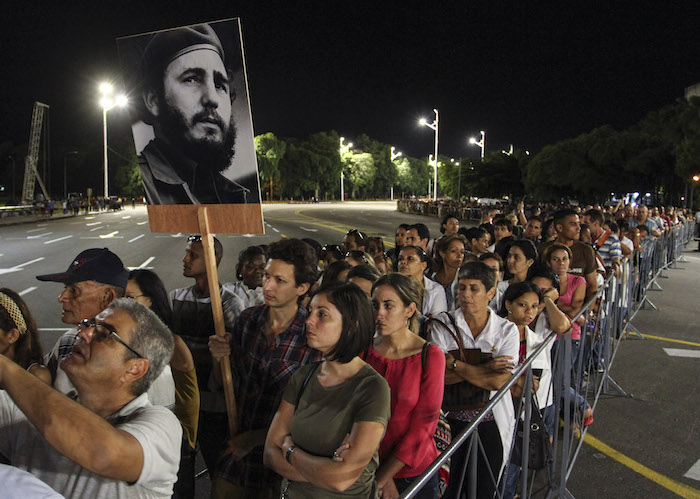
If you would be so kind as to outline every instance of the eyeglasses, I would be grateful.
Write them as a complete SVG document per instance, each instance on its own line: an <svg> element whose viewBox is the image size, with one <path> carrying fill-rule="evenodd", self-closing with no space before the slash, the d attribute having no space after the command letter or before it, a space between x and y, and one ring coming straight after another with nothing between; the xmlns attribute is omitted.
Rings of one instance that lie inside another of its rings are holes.
<svg viewBox="0 0 700 499"><path fill-rule="evenodd" d="M187 240L189 242L201 242L202 240L202 236L200 235L190 235Z"/></svg>
<svg viewBox="0 0 700 499"><path fill-rule="evenodd" d="M79 332L89 328L93 328L93 340L101 343L111 336L118 342L124 346L138 358L146 358L130 346L119 336L114 327L108 324L98 324L95 317L88 319L83 319L78 325L78 330Z"/></svg>

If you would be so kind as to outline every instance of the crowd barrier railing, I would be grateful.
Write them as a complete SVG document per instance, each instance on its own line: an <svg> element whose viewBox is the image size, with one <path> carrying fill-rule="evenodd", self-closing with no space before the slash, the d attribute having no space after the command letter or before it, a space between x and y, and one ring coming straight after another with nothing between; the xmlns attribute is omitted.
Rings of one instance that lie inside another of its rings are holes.
<svg viewBox="0 0 700 499"><path fill-rule="evenodd" d="M552 345L552 386L555 426L552 436L552 455L550 463L541 470L532 470L529 466L530 431L522 432L521 456L522 456L519 497L574 498L566 486L583 444L587 427L583 423L588 407L594 413L601 394L631 397L610 375L610 370L623 339L633 336L644 338L631 323L640 309L648 304L656 308L648 299L647 294L663 271L681 261L683 248L694 238L693 222L686 222L670 229L648 244L631 258L625 260L618 275L610 275L599 290L584 305L581 311L572 318L572 323L580 323L581 340L572 340L571 330L561 336L551 333L516 370L475 419L457 435L453 435L452 444L399 496L404 499L413 498L428 481L458 449L466 445L469 457L462 469L451 469L450 478L459 485L460 495L472 499L478 497L477 463L479 455L483 458L482 465L488 465L482 440L479 436L479 425L504 397L511 399L511 388L521 376L525 376L525 386L517 417L523 421L522 428L531 428L532 412L533 360ZM502 471L489 469L491 482L497 489L495 497L502 499L512 499L511 491L506 491L506 477L512 464L506 464Z"/></svg>

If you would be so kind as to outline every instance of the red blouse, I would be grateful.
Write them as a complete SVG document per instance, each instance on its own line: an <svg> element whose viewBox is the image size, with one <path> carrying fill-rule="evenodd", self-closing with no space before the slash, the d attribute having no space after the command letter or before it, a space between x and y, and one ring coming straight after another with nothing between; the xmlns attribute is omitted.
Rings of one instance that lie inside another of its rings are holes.
<svg viewBox="0 0 700 499"><path fill-rule="evenodd" d="M388 359L378 354L371 346L365 361L387 380L391 391L391 414L384 437L380 444L379 451L380 462L393 454L398 459L406 464L395 476L395 478L413 477L422 473L439 454L434 441L434 437L443 397L445 365L445 356L438 346L431 344L428 349L423 370L421 363L421 353L402 359Z"/></svg>

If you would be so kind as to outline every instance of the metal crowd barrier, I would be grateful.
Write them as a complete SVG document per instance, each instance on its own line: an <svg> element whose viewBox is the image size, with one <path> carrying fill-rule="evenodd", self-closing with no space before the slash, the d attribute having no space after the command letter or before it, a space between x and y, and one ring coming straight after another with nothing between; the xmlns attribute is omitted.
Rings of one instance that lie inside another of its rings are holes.
<svg viewBox="0 0 700 499"><path fill-rule="evenodd" d="M530 470L528 466L529 432L523 432L521 455L522 461L519 493L521 497L574 498L567 488L567 481L574 467L587 430L581 423L587 404L594 412L601 393L631 397L609 374L622 339L633 335L643 338L631 323L638 311L647 304L655 308L646 296L663 271L681 260L684 246L694 238L693 222L686 222L667 231L632 257L624 261L619 276L611 275L605 280L604 284L571 321L585 321L581 329L581 337L576 358L572 360L572 347L571 330L558 338L553 332L544 341L515 371L511 377L473 421L459 435L453 435L452 444L399 496L404 499L413 498L427 482L460 447L468 445L468 458L463 469L450 469L450 480L457 480L461 490L460 495L472 499L477 497L477 456L482 455L482 463L488 465L478 426L503 397L511 397L510 389L522 375L526 377L521 406L523 428L530 428L533 373L531 366L534 359L553 342L552 363L552 384L555 420L555 430L552 436L552 462L542 470ZM490 470L492 484L497 485L496 497L504 499L505 478L508 471L507 465L500 475L498 470Z"/></svg>

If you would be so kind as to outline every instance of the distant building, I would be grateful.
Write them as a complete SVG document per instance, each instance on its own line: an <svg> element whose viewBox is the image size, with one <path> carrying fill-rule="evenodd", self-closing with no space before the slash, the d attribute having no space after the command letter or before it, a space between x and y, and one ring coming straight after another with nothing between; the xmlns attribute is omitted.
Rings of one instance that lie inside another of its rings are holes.
<svg viewBox="0 0 700 499"><path fill-rule="evenodd" d="M700 83L696 84L685 88L685 99L688 100L692 97L700 97Z"/></svg>

